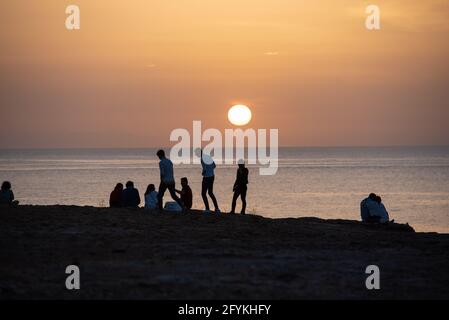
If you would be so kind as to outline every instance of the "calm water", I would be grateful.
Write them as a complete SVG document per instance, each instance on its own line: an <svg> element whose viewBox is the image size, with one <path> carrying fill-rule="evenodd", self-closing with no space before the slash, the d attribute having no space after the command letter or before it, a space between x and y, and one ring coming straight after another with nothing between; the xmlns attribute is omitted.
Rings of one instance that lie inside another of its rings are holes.
<svg viewBox="0 0 449 320"><path fill-rule="evenodd" d="M276 176L259 176L257 168L250 168L250 181L248 199L248 212L270 217L293 217L314 216L325 218L359 219L359 202L370 192L381 194L391 216L399 222L408 222L420 231L449 232L449 147L402 147L398 148L284 148L280 150L280 168ZM106 206L109 194L117 182L133 180L142 195L148 183L158 184L159 180L157 160L153 149L102 149L72 150L0 150L0 180L11 180L16 197L24 204L39 204L44 205L57 204ZM219 166L216 173L215 192L223 211L229 211L235 172L235 167ZM194 208L204 208L200 197L201 179L201 170L199 166L176 166L175 173L177 180L183 176L188 176L194 193Z"/></svg>

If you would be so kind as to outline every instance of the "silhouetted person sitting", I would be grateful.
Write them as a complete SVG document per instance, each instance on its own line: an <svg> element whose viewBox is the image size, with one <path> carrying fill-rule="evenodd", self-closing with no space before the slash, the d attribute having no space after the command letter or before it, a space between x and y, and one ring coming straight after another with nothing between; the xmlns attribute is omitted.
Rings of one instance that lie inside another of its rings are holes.
<svg viewBox="0 0 449 320"><path fill-rule="evenodd" d="M117 208L122 207L123 203L123 198L122 200L123 192L123 185L122 183L118 183L110 195L109 204L111 208Z"/></svg>
<svg viewBox="0 0 449 320"><path fill-rule="evenodd" d="M216 165L211 156L204 154L202 150L200 150L202 170L202 174L203 178L202 183L202 189L201 193L203 201L205 205L205 209L207 212L211 210L210 209L208 200L207 196L208 194L214 204L215 212L217 213L221 213L215 196L213 192L214 181L215 179L215 175L214 171L216 167Z"/></svg>
<svg viewBox="0 0 449 320"><path fill-rule="evenodd" d="M243 160L239 160L237 174L233 189L234 194L233 194L231 214L235 214L236 202L239 196L241 197L242 205L241 214L245 214L246 206L246 201L247 189L249 170L246 168Z"/></svg>
<svg viewBox="0 0 449 320"><path fill-rule="evenodd" d="M173 165L172 161L166 158L164 150L158 150L157 155L160 160L159 164L161 181L160 183L158 195L158 206L162 211L163 205L163 197L167 188L172 198L172 199L176 201L180 207L184 210L185 209L184 205L180 199L176 194L175 187L175 181L174 176Z"/></svg>
<svg viewBox="0 0 449 320"><path fill-rule="evenodd" d="M376 196L376 199L377 207L369 214L373 217L379 218L379 222L382 223L387 223L391 220L389 220L389 215L384 205L380 196ZM391 221L394 222L394 221L395 220Z"/></svg>
<svg viewBox="0 0 449 320"><path fill-rule="evenodd" d="M14 192L13 194L11 183L8 181L4 181L1 186L0 195L0 204L7 205L18 205L20 201L14 200Z"/></svg>
<svg viewBox="0 0 449 320"><path fill-rule="evenodd" d="M134 189L134 184L131 180L126 183L126 188L124 189L122 194L123 200L123 206L126 207L134 208L138 208L141 201L140 196L138 191L135 187Z"/></svg>
<svg viewBox="0 0 449 320"><path fill-rule="evenodd" d="M377 209L378 205L376 201L377 197L376 193L371 193L368 197L368 198L363 199L360 205L361 211L361 218L363 222L370 223L376 223L380 222L380 218L371 214Z"/></svg>
<svg viewBox="0 0 449 320"><path fill-rule="evenodd" d="M188 184L188 180L186 177L182 177L184 178L181 178L181 182L182 190L176 190L177 193L180 194L181 198L181 200L186 208L190 210L192 208L193 196L192 191L189 185Z"/></svg>
<svg viewBox="0 0 449 320"><path fill-rule="evenodd" d="M153 210L158 208L158 193L155 189L155 185L153 184L149 184L145 193L145 208Z"/></svg>

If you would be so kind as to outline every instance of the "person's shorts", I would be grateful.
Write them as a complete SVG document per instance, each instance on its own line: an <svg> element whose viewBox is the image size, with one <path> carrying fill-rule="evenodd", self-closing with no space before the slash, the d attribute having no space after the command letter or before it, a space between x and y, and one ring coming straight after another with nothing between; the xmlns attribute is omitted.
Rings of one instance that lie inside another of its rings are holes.
<svg viewBox="0 0 449 320"><path fill-rule="evenodd" d="M238 186L234 191L234 193L239 193L237 194L244 196L242 197L246 196L247 190L247 186Z"/></svg>

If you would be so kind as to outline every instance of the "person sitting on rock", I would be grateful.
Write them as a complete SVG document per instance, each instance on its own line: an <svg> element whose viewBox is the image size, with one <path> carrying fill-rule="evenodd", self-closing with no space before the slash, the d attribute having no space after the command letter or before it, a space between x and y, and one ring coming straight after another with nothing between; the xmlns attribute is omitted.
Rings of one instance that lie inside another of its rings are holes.
<svg viewBox="0 0 449 320"><path fill-rule="evenodd" d="M378 217L380 223L387 223L390 221L389 218L389 214L386 209L384 205L380 196L376 196L376 200L377 206L374 207L371 213L371 211L370 210L370 215L373 217Z"/></svg>
<svg viewBox="0 0 449 320"><path fill-rule="evenodd" d="M11 183L8 181L4 181L1 186L0 195L0 204L9 205L18 205L20 201L14 200L14 192L13 194Z"/></svg>
<svg viewBox="0 0 449 320"><path fill-rule="evenodd" d="M181 200L183 203L186 209L190 210L192 207L192 202L193 198L192 191L188 183L188 181L187 177L183 177L182 179L181 177L181 183L182 189L180 190L174 190L181 196Z"/></svg>
<svg viewBox="0 0 449 320"><path fill-rule="evenodd" d="M126 189L123 190L123 205L124 207L133 208L138 208L141 201L140 197L139 192L135 187L134 189L134 184L131 180L126 183Z"/></svg>
<svg viewBox="0 0 449 320"><path fill-rule="evenodd" d="M122 183L118 183L112 192L111 191L109 202L111 208L117 208L122 207L123 203L123 197L122 199L123 193L123 185Z"/></svg>
<svg viewBox="0 0 449 320"><path fill-rule="evenodd" d="M158 208L158 193L155 189L155 185L153 184L149 184L145 193L145 208L148 209L152 210Z"/></svg>
<svg viewBox="0 0 449 320"><path fill-rule="evenodd" d="M376 223L380 222L380 218L378 216L374 216L372 213L378 209L378 203L376 202L377 196L375 193L371 193L368 197L363 200L362 201L360 205L361 211L361 216L362 222L371 223Z"/></svg>

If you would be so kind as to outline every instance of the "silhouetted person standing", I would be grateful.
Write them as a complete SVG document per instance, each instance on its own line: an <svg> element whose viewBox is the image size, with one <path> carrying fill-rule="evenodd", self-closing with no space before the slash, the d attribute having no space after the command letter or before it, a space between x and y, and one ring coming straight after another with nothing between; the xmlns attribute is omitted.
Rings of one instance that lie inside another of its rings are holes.
<svg viewBox="0 0 449 320"><path fill-rule="evenodd" d="M158 150L157 155L160 160L159 164L161 180L158 193L158 206L162 211L163 205L163 197L167 188L173 200L175 200L182 209L185 210L185 206L180 199L176 194L175 187L175 183L173 165L172 161L166 158L164 150Z"/></svg>
<svg viewBox="0 0 449 320"><path fill-rule="evenodd" d="M246 201L247 189L249 170L245 166L243 160L240 160L238 165L239 167L237 171L236 181L235 181L233 189L234 194L233 196L231 214L235 214L236 202L239 196L241 198L242 204L241 214L245 214L246 206Z"/></svg>
<svg viewBox="0 0 449 320"><path fill-rule="evenodd" d="M124 189L122 194L123 204L124 207L137 208L138 208L141 201L140 196L138 191L135 187L134 189L134 184L131 180L126 183L126 188Z"/></svg>
<svg viewBox="0 0 449 320"><path fill-rule="evenodd" d="M110 197L109 203L111 208L115 208L122 207L123 203L123 185L122 183L118 183L113 191L111 192Z"/></svg>
<svg viewBox="0 0 449 320"><path fill-rule="evenodd" d="M213 189L215 177L214 171L216 167L216 165L211 156L203 154L203 152L201 149L201 156L202 174L203 178L202 183L202 189L201 193L205 207L205 211L210 211L209 203L207 196L208 194L212 200L213 204L214 204L215 212L219 213L220 211L216 198L213 192Z"/></svg>

